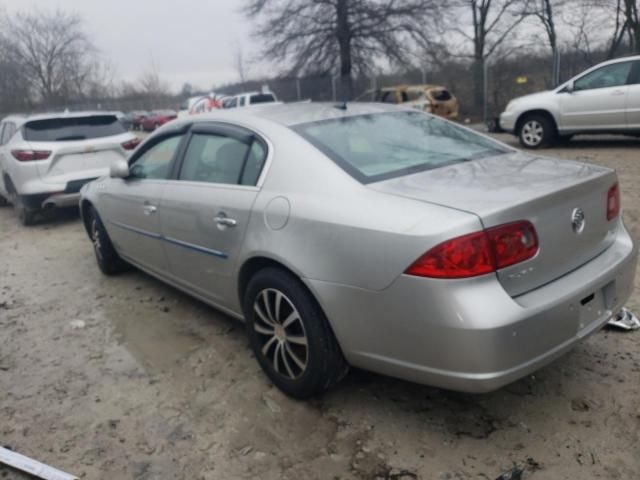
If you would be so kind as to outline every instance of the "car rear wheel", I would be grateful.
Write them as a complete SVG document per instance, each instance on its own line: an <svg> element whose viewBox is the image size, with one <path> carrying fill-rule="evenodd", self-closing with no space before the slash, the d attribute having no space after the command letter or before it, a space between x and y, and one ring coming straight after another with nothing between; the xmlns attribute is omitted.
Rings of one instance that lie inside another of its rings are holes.
<svg viewBox="0 0 640 480"><path fill-rule="evenodd" d="M547 116L534 114L528 115L521 121L518 134L521 145L527 148L533 149L550 146L554 141L556 133L554 124Z"/></svg>
<svg viewBox="0 0 640 480"><path fill-rule="evenodd" d="M103 274L108 275L114 275L128 269L129 265L118 255L98 214L95 208L91 207L89 217L89 231L98 265Z"/></svg>
<svg viewBox="0 0 640 480"><path fill-rule="evenodd" d="M13 206L19 221L24 226L32 226L36 221L39 211L30 208L26 206L20 196L14 193L12 200Z"/></svg>
<svg viewBox="0 0 640 480"><path fill-rule="evenodd" d="M260 271L250 280L244 300L244 309L250 345L259 363L272 382L285 393L295 398L303 399L323 392L339 381L348 372L348 366L326 318L317 302L300 281L288 272L277 268L267 268Z"/></svg>

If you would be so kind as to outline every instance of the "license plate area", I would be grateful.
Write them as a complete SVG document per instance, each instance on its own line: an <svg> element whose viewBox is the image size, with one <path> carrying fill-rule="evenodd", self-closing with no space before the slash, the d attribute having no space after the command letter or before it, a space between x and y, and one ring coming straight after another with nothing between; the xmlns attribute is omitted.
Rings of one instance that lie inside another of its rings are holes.
<svg viewBox="0 0 640 480"><path fill-rule="evenodd" d="M596 290L582 297L578 303L579 312L578 325L578 331L587 330L589 326L600 319L611 307L615 300L615 282L611 282L604 287Z"/></svg>

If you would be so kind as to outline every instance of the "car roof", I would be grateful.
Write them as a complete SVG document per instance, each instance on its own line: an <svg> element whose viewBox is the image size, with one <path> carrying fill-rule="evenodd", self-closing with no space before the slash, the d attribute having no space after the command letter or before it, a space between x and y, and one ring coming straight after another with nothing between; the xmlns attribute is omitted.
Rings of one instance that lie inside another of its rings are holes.
<svg viewBox="0 0 640 480"><path fill-rule="evenodd" d="M249 122L253 119L259 118L289 127L296 125L324 120L344 118L352 116L381 113L408 109L392 105L387 105L380 103L348 102L345 110L342 103L326 103L300 102L285 104L259 104L250 108L222 110L190 117L176 121L175 125L187 123L199 123L224 120L234 120L242 122Z"/></svg>

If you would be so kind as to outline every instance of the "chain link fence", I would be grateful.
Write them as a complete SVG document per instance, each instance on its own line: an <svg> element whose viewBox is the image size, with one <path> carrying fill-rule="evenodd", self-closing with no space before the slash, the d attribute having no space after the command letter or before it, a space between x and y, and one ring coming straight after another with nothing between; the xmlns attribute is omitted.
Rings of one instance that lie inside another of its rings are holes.
<svg viewBox="0 0 640 480"><path fill-rule="evenodd" d="M240 83L220 87L215 92L230 95L251 91L259 91L266 86L283 102L290 102L310 100L320 102L342 101L356 98L368 91L391 86L413 84L432 84L446 86L457 98L460 105L460 120L472 122L486 121L497 117L511 98L552 88L558 83L554 79L554 60L549 56L525 56L513 59L488 60L485 64L480 79L476 78L477 72L470 63L452 62L444 63L437 68L412 69L401 73L359 76L352 79L350 90L338 75L315 75L298 78L286 77ZM128 98L105 98L87 99L50 106L42 105L25 113L52 111L106 110L126 112L136 110L177 109L186 98L169 95L141 95ZM585 55L577 52L563 54L555 60L559 65L560 80L564 81L604 59L604 55Z"/></svg>

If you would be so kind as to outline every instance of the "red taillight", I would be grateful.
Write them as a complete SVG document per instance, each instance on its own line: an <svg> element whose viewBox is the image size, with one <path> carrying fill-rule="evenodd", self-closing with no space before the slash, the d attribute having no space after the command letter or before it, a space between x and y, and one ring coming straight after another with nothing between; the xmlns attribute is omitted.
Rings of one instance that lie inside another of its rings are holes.
<svg viewBox="0 0 640 480"><path fill-rule="evenodd" d="M126 142L122 143L122 147L126 150L132 150L136 148L141 142L141 139L137 138L132 139Z"/></svg>
<svg viewBox="0 0 640 480"><path fill-rule="evenodd" d="M489 273L495 270L494 264L487 234L483 231L455 238L444 242L431 249L407 269L405 273L412 275L437 278L459 278L470 277Z"/></svg>
<svg viewBox="0 0 640 480"><path fill-rule="evenodd" d="M43 160L47 159L50 155L52 151L45 151L23 150L12 150L11 152L14 158L15 158L19 161L24 162L39 160Z"/></svg>
<svg viewBox="0 0 640 480"><path fill-rule="evenodd" d="M496 262L496 269L504 268L511 265L524 261L535 256L538 250L538 240L536 230L531 223L527 221L521 221L513 223L507 224L491 228L486 231L493 249Z"/></svg>
<svg viewBox="0 0 640 480"><path fill-rule="evenodd" d="M535 256L538 250L538 240L536 232L532 224L526 220L513 223L502 225L449 240L437 245L422 256L404 272L410 275L437 278L466 278L490 273L502 268L524 261Z"/></svg>
<svg viewBox="0 0 640 480"><path fill-rule="evenodd" d="M607 200L607 221L613 220L619 215L621 207L620 192L618 183L616 183L608 189Z"/></svg>

